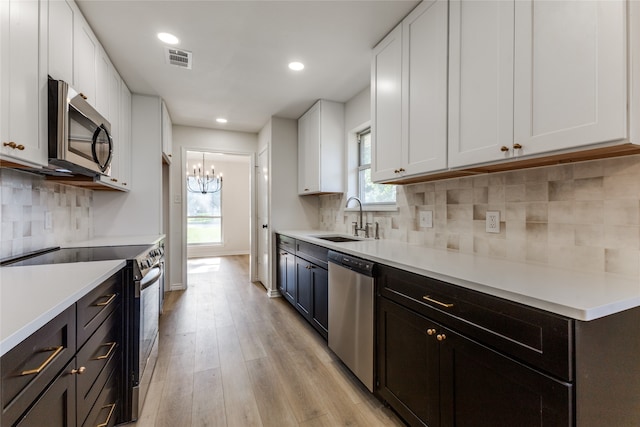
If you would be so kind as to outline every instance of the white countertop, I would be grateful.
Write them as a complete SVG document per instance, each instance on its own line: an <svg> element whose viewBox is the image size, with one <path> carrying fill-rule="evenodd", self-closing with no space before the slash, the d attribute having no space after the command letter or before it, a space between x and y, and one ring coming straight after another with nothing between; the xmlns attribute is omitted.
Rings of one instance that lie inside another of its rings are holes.
<svg viewBox="0 0 640 427"><path fill-rule="evenodd" d="M92 290L113 274L125 266L126 260L105 261L13 267L0 267L0 356L3 355Z"/></svg>
<svg viewBox="0 0 640 427"><path fill-rule="evenodd" d="M316 238L320 236L341 235L333 232L310 230L295 231L278 231L278 233L334 250L444 281L456 285L513 301L575 319L588 321L640 306L640 281L607 273L585 273L539 265L522 263L424 247L396 241L367 239L354 242L336 243Z"/></svg>
<svg viewBox="0 0 640 427"><path fill-rule="evenodd" d="M107 246L113 246L144 245L150 245L158 243L161 240L165 238L165 234L159 235L150 235L128 236L99 236L87 240L65 243L61 246L65 248L84 247Z"/></svg>

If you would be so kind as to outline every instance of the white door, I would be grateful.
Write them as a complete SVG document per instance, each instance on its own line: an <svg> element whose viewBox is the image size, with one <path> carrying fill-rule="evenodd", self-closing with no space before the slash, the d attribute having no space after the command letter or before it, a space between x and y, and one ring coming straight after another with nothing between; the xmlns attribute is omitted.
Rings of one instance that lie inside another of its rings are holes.
<svg viewBox="0 0 640 427"><path fill-rule="evenodd" d="M510 148L513 144L514 7L514 1L500 0L480 1L451 0L450 5L449 74L449 127L448 144L449 154L448 163L450 167L464 166L503 159L511 157Z"/></svg>
<svg viewBox="0 0 640 427"><path fill-rule="evenodd" d="M513 155L525 155L626 138L627 97L626 54L626 4L620 1L540 1L522 0L515 3L515 105L514 109L515 129L514 142L523 147Z"/></svg>
<svg viewBox="0 0 640 427"><path fill-rule="evenodd" d="M257 204L257 223L258 231L257 248L258 254L257 258L258 268L257 267L258 278L268 290L270 289L269 270L269 244L270 234L268 208L268 201L269 197L268 188L268 150L264 149L258 156L256 179L257 179Z"/></svg>

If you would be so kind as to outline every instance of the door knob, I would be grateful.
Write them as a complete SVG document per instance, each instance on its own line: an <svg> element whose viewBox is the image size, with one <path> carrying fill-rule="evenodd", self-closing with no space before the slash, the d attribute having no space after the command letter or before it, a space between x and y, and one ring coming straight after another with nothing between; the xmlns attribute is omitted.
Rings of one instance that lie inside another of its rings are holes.
<svg viewBox="0 0 640 427"><path fill-rule="evenodd" d="M268 225L267 224L263 224L262 227L264 229L268 228Z"/></svg>

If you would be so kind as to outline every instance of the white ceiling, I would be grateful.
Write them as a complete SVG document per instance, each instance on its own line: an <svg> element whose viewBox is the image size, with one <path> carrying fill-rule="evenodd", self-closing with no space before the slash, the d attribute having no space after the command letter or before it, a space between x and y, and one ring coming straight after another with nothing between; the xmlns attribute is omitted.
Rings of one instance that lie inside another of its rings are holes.
<svg viewBox="0 0 640 427"><path fill-rule="evenodd" d="M298 118L319 98L345 102L369 85L371 48L391 30L419 1L415 0L315 0L263 1L107 0L78 0L80 8L129 88L133 93L158 95L165 100L174 124L252 132L258 132L272 115L287 118ZM181 39L176 48L193 51L193 70L188 70L165 64L164 44L155 37L158 32L171 32ZM307 68L297 73L289 70L286 65L294 59L303 62ZM229 123L221 125L214 121L219 116L227 117Z"/></svg>

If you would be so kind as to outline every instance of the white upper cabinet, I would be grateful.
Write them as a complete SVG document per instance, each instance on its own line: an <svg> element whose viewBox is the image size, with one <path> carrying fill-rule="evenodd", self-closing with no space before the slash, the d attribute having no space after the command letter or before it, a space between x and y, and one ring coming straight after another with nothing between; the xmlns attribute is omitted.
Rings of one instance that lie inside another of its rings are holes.
<svg viewBox="0 0 640 427"><path fill-rule="evenodd" d="M446 169L447 165L447 71L448 5L446 0L424 1L403 20L403 56L403 93L402 116L404 130L402 137L403 175L407 176Z"/></svg>
<svg viewBox="0 0 640 427"><path fill-rule="evenodd" d="M591 144L624 139L627 135L626 18L626 3L619 1L568 1L504 0L480 2L450 0L449 136L449 167L460 167L587 146Z"/></svg>
<svg viewBox="0 0 640 427"><path fill-rule="evenodd" d="M98 62L98 53L100 49L99 44L87 22L76 8L77 12L74 21L74 41L73 46L74 68L74 80L72 85L76 90L84 95L89 103L95 108L98 109L96 102L96 93Z"/></svg>
<svg viewBox="0 0 640 427"><path fill-rule="evenodd" d="M57 80L62 80L73 86L73 48L74 16L75 12L73 7L68 0L56 0L54 1L49 1L48 34L48 74L53 78Z"/></svg>
<svg viewBox="0 0 640 427"><path fill-rule="evenodd" d="M110 69L113 68L105 51L100 47L98 50L98 54L96 58L96 82L95 107L98 112L104 116L107 120L111 122L112 118L110 114L110 83L111 85Z"/></svg>
<svg viewBox="0 0 640 427"><path fill-rule="evenodd" d="M47 125L47 97L48 93L46 67L46 2L27 0L0 1L0 79L1 83L0 92L0 155L13 159L21 163L43 166L48 164Z"/></svg>
<svg viewBox="0 0 640 427"><path fill-rule="evenodd" d="M506 0L487 1L481 2L451 0L450 6L449 71L449 135L448 146L449 156L448 163L450 167L486 162L509 157L509 151L501 151L502 146L511 147L513 140L513 104L514 2Z"/></svg>
<svg viewBox="0 0 640 427"><path fill-rule="evenodd" d="M298 191L300 195L324 193L338 193L344 191L344 127L344 104L325 100L320 100L298 119Z"/></svg>
<svg viewBox="0 0 640 427"><path fill-rule="evenodd" d="M517 0L515 6L516 50L515 63L515 99L514 106L515 132L514 143L522 146L513 155L527 155L621 139L627 137L627 81L626 4L622 1L534 1Z"/></svg>
<svg viewBox="0 0 640 427"><path fill-rule="evenodd" d="M372 67L372 134L373 138L372 177L374 181L383 182L446 169L447 165L447 50L448 25L446 0L422 1L387 37L374 48Z"/></svg>
<svg viewBox="0 0 640 427"><path fill-rule="evenodd" d="M374 182L397 178L403 159L401 152L402 136L402 25L398 25L395 29L388 34L373 50L371 78L372 126L372 152L371 177Z"/></svg>
<svg viewBox="0 0 640 427"><path fill-rule="evenodd" d="M162 113L161 111L162 119L162 153L163 159L167 164L171 164L172 156L172 122L166 105L163 100L161 104Z"/></svg>

